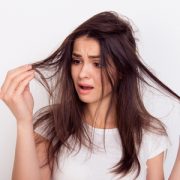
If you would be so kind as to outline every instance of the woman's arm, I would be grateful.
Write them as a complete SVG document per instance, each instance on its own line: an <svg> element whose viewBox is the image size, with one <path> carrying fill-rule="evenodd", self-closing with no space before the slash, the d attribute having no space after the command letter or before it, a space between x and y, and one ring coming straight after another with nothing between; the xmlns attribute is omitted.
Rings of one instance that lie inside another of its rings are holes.
<svg viewBox="0 0 180 180"><path fill-rule="evenodd" d="M36 147L35 144L33 129L32 125L27 123L22 125L17 125L17 136L16 147L14 165L13 167L12 180L50 180L50 168L47 166L43 168L40 169L40 164L41 166L44 161L45 157L46 143L45 142Z"/></svg>
<svg viewBox="0 0 180 180"><path fill-rule="evenodd" d="M49 172L48 168L40 169L39 165L44 156L46 146L42 145L46 143L42 143L41 146L36 147L35 142L32 119L33 115L33 111L34 103L32 95L29 88L29 83L34 77L34 72L31 65L24 65L26 66L21 66L11 70L7 74L5 80L0 90L0 100L4 101L11 111L15 117L17 122L17 136L15 156L12 176L12 180L50 180L49 176L47 175Z"/></svg>
<svg viewBox="0 0 180 180"><path fill-rule="evenodd" d="M37 145L36 144L36 149L38 160L39 166L42 166L47 160L47 154L49 145L49 141L39 134L35 132L34 135L37 139L41 141L42 142ZM53 161L52 159L49 166L49 164L40 168L40 172L42 180L50 180L51 178L51 172L50 165L52 168L53 162Z"/></svg>
<svg viewBox="0 0 180 180"><path fill-rule="evenodd" d="M163 165L164 153L162 153L157 156L148 160L147 163L147 180L164 180Z"/></svg>
<svg viewBox="0 0 180 180"><path fill-rule="evenodd" d="M180 145L179 143L179 148L176 159L175 163L172 170L171 174L169 178L169 180L179 180L180 178Z"/></svg>

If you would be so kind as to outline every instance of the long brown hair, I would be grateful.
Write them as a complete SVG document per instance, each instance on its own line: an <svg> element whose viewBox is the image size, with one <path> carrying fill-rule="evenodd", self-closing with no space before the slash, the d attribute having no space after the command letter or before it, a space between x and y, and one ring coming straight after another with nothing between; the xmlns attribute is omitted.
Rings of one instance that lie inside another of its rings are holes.
<svg viewBox="0 0 180 180"><path fill-rule="evenodd" d="M142 140L143 130L152 131L156 133L167 135L163 123L149 113L144 106L141 93L141 88L143 84L150 85L145 78L147 78L156 84L158 87L179 100L179 96L164 84L155 76L150 71L141 61L137 49L133 30L129 22L114 12L103 12L93 16L78 27L69 35L55 52L47 58L41 61L36 62L32 64L37 73L36 78L46 89L49 95L49 105L36 112L34 116L34 129L43 125L44 131L49 140L48 157L47 163L50 163L52 159L57 160L63 145L70 149L73 149L67 142L69 136L73 137L74 141L79 143L80 145L85 143L83 138L90 140L83 126L84 110L84 103L79 99L74 86L71 75L71 67L73 44L78 37L85 36L96 39L100 45L100 60L112 87L112 97L111 102L115 103L116 110L117 124L122 145L122 156L118 163L113 168L112 172L118 174L125 175L132 171L137 171L137 176L139 175L141 167L138 158L138 153L140 149ZM112 62L117 70L115 76L110 69Z"/></svg>

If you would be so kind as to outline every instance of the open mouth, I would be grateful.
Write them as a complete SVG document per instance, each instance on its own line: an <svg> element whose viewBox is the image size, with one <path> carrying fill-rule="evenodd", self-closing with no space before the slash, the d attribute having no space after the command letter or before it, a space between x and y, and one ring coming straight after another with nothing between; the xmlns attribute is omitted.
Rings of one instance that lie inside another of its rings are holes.
<svg viewBox="0 0 180 180"><path fill-rule="evenodd" d="M78 85L79 87L79 93L81 94L85 94L83 95L90 93L94 87L93 87L89 85L84 84L86 85L84 85L80 84Z"/></svg>
<svg viewBox="0 0 180 180"><path fill-rule="evenodd" d="M89 90L94 88L90 86L89 86L79 86L80 88L84 90Z"/></svg>

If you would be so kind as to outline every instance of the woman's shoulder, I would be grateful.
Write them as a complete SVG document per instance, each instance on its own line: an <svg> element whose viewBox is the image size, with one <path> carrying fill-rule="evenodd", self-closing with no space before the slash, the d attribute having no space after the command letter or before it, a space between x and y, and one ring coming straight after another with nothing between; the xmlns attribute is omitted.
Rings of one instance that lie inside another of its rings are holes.
<svg viewBox="0 0 180 180"><path fill-rule="evenodd" d="M143 136L141 148L146 151L147 157L148 159L152 158L163 152L164 152L170 147L171 143L169 138L167 134L162 134L157 132L149 131L145 130L147 131L143 131Z"/></svg>

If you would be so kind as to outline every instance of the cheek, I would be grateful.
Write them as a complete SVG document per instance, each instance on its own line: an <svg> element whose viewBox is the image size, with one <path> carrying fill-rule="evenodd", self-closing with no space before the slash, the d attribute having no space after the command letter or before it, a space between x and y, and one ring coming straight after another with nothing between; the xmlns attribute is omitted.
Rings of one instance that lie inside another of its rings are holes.
<svg viewBox="0 0 180 180"><path fill-rule="evenodd" d="M73 81L75 81L77 76L77 72L76 72L75 68L71 67L71 74Z"/></svg>
<svg viewBox="0 0 180 180"><path fill-rule="evenodd" d="M110 83L107 78L103 77L105 78L101 79L101 76L101 75L95 77L94 78L96 85L100 92L102 91L102 88L103 88L104 89L104 93L106 94L112 91L112 88ZM102 82L102 81L101 80L103 80L103 85ZM104 86L102 87L102 85Z"/></svg>
<svg viewBox="0 0 180 180"><path fill-rule="evenodd" d="M93 79L98 88L101 88L102 87L101 76L101 75L97 73L93 73L94 76Z"/></svg>
<svg viewBox="0 0 180 180"><path fill-rule="evenodd" d="M103 89L104 87L104 93L106 94L112 91L111 83L109 81L107 77L104 77L103 82L103 87L104 85ZM102 85L101 86L102 88Z"/></svg>
<svg viewBox="0 0 180 180"><path fill-rule="evenodd" d="M106 86L106 92L108 93L112 91L112 88L110 83L107 83Z"/></svg>

